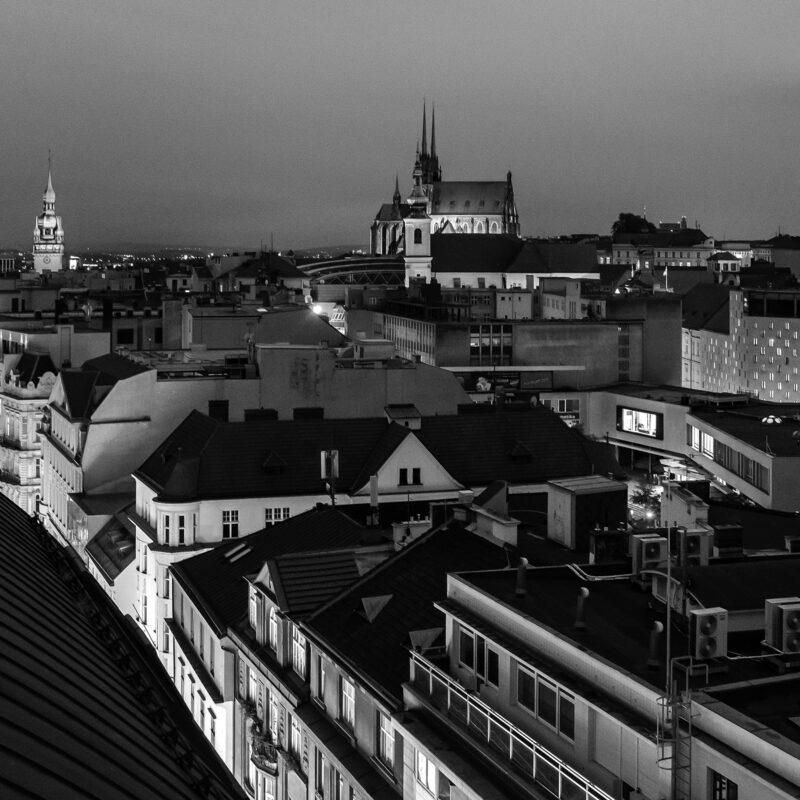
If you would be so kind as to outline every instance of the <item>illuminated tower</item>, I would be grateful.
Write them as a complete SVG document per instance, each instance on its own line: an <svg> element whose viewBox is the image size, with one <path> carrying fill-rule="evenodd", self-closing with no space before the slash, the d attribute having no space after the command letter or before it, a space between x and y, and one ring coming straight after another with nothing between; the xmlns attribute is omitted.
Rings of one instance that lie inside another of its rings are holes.
<svg viewBox="0 0 800 800"><path fill-rule="evenodd" d="M52 185L51 170L49 164L47 186L43 196L43 212L36 218L33 242L33 252L34 268L37 273L41 273L46 270L58 271L62 269L64 253L64 234L60 217L55 214L55 193Z"/></svg>

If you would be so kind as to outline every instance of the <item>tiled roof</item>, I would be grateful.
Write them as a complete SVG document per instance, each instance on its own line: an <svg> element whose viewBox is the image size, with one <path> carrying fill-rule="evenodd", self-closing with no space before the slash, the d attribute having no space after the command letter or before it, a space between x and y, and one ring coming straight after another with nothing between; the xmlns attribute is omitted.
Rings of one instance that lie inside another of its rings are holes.
<svg viewBox="0 0 800 800"><path fill-rule="evenodd" d="M502 214L506 198L507 188L507 181L442 181L434 184L431 202L431 214L458 214L478 218L482 216Z"/></svg>
<svg viewBox="0 0 800 800"><path fill-rule="evenodd" d="M176 580L185 587L219 633L237 622L247 611L248 584L244 576L258 573L266 561L287 553L355 547L363 540L365 529L346 514L329 506L323 506L296 516L258 532L224 544L197 556L187 559L172 567Z"/></svg>
<svg viewBox="0 0 800 800"><path fill-rule="evenodd" d="M4 577L0 587L0 704L0 781L3 797L116 800L175 798L244 798L194 723L157 662L151 648L131 635L121 616L91 577L76 570L42 528L37 529L24 512L4 496L0 496L0 564Z"/></svg>
<svg viewBox="0 0 800 800"><path fill-rule="evenodd" d="M431 236L431 246L432 264L434 272L455 272L484 271L505 272L519 252L523 244L522 240L514 236L501 234L477 234L465 235L438 233Z"/></svg>
<svg viewBox="0 0 800 800"><path fill-rule="evenodd" d="M323 604L329 599L356 581L359 575L353 547L345 549L321 551L284 553L268 561L270 575L280 610L295 618L309 613Z"/></svg>
<svg viewBox="0 0 800 800"><path fill-rule="evenodd" d="M446 596L446 576L448 572L505 567L507 563L506 550L454 525L423 536L378 567L325 607L312 614L304 624L318 638L324 639L331 650L400 701L402 694L401 685L408 677L409 632L443 628L445 619L432 605ZM369 621L363 599L380 597L384 601L386 595L392 596ZM444 644L444 630L436 642Z"/></svg>
<svg viewBox="0 0 800 800"><path fill-rule="evenodd" d="M323 488L318 466L322 449L339 449L339 470L337 485L343 490L357 491L408 433L408 429L382 419L254 420L221 424L194 410L134 474L165 498L182 499L315 494ZM543 406L529 409L423 418L421 428L412 432L454 478L468 485L484 484L496 479L525 483L590 473L592 469L581 434L567 427L559 418ZM285 463L283 470L268 470L263 466L268 455ZM529 458L518 457L519 442L531 453Z"/></svg>

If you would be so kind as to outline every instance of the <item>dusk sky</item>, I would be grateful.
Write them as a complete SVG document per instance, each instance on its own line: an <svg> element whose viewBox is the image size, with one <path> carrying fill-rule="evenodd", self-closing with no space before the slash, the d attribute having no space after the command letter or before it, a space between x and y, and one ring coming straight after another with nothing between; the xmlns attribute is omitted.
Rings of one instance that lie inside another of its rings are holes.
<svg viewBox="0 0 800 800"><path fill-rule="evenodd" d="M3 0L0 93L3 115L0 245L29 248L46 181L48 147L53 151L53 179L69 252L110 242L140 242L177 245L256 246L274 235L277 248L367 242L369 224L381 202L390 201L397 172L404 195L410 190L415 145L420 134L423 97L436 105L437 147L445 179L498 180L511 168L524 236L607 231L620 212L646 209L649 220L696 219L711 236L767 238L779 230L800 235L800 2L621 2L617 0L524 2L329 2L142 0Z"/></svg>

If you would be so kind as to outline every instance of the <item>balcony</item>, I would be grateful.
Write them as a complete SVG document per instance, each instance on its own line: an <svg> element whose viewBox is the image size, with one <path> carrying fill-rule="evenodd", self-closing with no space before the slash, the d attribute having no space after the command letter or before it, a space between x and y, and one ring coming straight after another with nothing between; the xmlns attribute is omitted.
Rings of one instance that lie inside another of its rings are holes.
<svg viewBox="0 0 800 800"><path fill-rule="evenodd" d="M410 688L434 709L444 715L457 732L496 755L495 763L499 769L512 773L518 778L535 784L537 789L544 790L559 800L612 800L612 796L605 792L521 730L419 654L412 651Z"/></svg>
<svg viewBox="0 0 800 800"><path fill-rule="evenodd" d="M277 749L264 735L254 732L252 740L251 755L251 760L259 770L272 775L276 775L278 771L278 753Z"/></svg>

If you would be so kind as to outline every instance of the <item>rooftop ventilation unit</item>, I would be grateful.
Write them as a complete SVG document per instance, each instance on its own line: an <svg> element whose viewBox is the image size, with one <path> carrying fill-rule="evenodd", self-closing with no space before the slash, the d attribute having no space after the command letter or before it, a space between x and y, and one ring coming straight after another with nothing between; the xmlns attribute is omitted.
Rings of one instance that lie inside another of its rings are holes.
<svg viewBox="0 0 800 800"><path fill-rule="evenodd" d="M680 564L703 566L708 565L713 547L714 536L713 531L690 531L680 528L678 532L679 542Z"/></svg>
<svg viewBox="0 0 800 800"><path fill-rule="evenodd" d="M694 658L701 659L707 659L727 656L728 613L726 609L718 607L703 609L695 609L690 611L691 637L691 645Z"/></svg>
<svg viewBox="0 0 800 800"><path fill-rule="evenodd" d="M765 640L767 645L784 653L800 653L800 597L789 597L785 598L773 598L765 600Z"/></svg>
<svg viewBox="0 0 800 800"><path fill-rule="evenodd" d="M634 534L631 538L632 572L637 575L645 570L657 569L666 565L668 554L668 542L666 537L653 534Z"/></svg>

